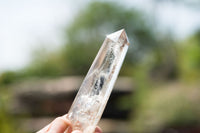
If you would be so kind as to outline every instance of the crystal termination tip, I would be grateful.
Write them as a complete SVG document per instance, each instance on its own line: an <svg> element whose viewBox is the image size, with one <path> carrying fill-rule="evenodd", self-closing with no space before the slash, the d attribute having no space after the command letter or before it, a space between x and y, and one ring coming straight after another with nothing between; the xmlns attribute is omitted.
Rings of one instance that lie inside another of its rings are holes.
<svg viewBox="0 0 200 133"><path fill-rule="evenodd" d="M127 35L125 31L125 29L121 29L121 30L115 32L108 35L107 34L107 38L108 38L115 42L120 41L122 41L123 40L126 45L129 45L129 41Z"/></svg>

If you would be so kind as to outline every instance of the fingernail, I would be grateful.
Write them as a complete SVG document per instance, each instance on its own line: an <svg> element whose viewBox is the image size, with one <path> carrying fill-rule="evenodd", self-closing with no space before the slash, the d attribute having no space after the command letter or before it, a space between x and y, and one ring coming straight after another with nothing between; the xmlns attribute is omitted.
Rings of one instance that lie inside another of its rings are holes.
<svg viewBox="0 0 200 133"><path fill-rule="evenodd" d="M52 123L48 133L63 133L69 125L60 117L56 119L52 122Z"/></svg>
<svg viewBox="0 0 200 133"><path fill-rule="evenodd" d="M75 130L71 133L82 133L82 132L78 130Z"/></svg>

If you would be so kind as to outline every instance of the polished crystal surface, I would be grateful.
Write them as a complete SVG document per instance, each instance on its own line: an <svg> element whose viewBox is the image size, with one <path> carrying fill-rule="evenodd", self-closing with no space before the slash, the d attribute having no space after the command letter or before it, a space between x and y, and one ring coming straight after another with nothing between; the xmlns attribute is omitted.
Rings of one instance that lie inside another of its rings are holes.
<svg viewBox="0 0 200 133"><path fill-rule="evenodd" d="M101 117L116 80L122 64L128 49L129 43L128 38L126 34L124 29L118 31L111 34L107 35L105 40L102 45L95 59L84 80L74 101L68 113L68 117L71 121L73 126L73 130L80 130L84 133L93 133L96 126Z"/></svg>

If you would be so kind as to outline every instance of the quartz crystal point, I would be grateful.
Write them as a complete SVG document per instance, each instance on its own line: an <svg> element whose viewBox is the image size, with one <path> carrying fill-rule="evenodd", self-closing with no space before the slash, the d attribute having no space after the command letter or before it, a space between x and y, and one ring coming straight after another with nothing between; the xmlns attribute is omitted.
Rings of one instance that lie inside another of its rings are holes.
<svg viewBox="0 0 200 133"><path fill-rule="evenodd" d="M71 107L68 113L68 119L70 119L72 123L72 130L79 130L83 132L84 133L93 133L97 124L101 117L116 80L122 64L128 49L129 43L128 38L124 29L118 31L111 34L107 35L105 40L102 45L95 59L84 80Z"/></svg>

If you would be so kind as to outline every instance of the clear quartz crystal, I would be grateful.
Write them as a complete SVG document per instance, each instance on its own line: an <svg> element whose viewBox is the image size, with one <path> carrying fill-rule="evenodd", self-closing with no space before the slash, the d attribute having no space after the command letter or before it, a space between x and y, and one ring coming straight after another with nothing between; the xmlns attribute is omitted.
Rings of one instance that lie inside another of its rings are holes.
<svg viewBox="0 0 200 133"><path fill-rule="evenodd" d="M70 119L72 123L72 126L73 130L79 130L83 132L84 133L93 133L95 128L97 124L100 119L103 112L116 80L122 64L128 49L129 43L128 38L126 34L124 29L122 29L107 36L95 59L84 80L74 101L68 113L68 119Z"/></svg>

